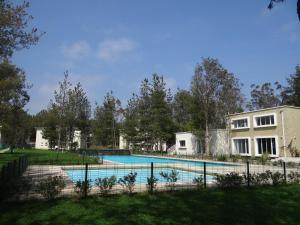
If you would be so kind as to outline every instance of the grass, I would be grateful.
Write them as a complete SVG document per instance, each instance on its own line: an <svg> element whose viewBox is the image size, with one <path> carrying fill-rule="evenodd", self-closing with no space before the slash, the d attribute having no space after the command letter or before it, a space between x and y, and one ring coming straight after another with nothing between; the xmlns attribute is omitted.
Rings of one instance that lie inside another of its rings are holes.
<svg viewBox="0 0 300 225"><path fill-rule="evenodd" d="M55 164L63 165L74 164L89 163L93 164L97 163L97 159L92 157L84 157L76 153L66 151L64 152L59 152L47 150L33 149L19 149L12 153L4 153L0 154L0 167L7 163L8 162L17 159L19 156L24 155L28 156L29 163L32 164L42 165Z"/></svg>
<svg viewBox="0 0 300 225"><path fill-rule="evenodd" d="M240 225L267 224L299 224L300 218L300 186L294 185L289 186L271 187L263 187L249 190L243 189L222 190L216 189L209 189L201 191L187 191L168 193L156 193L155 195L143 194L138 194L133 196L123 195L107 197L95 197L84 200L68 199L61 199L51 202L41 201L31 201L19 203L11 203L0 205L0 224L21 225L34 224L45 225L56 224L65 225L69 224L76 225L123 224L121 225L132 224L130 225L140 224L144 225L151 224L185 225L192 224L208 224L212 225L217 224Z"/></svg>

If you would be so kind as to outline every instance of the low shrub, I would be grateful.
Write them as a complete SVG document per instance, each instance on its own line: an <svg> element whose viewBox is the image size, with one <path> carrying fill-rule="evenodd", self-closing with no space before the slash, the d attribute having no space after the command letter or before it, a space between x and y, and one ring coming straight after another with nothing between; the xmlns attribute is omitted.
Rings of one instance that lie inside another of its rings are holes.
<svg viewBox="0 0 300 225"><path fill-rule="evenodd" d="M203 175L198 176L200 177L196 177L193 179L193 183L196 184L198 189L202 189L204 186L204 180Z"/></svg>
<svg viewBox="0 0 300 225"><path fill-rule="evenodd" d="M80 180L76 182L74 188L75 193L77 193L80 198L86 197L85 196L85 188L86 190L87 195L91 190L91 180L83 181Z"/></svg>
<svg viewBox="0 0 300 225"><path fill-rule="evenodd" d="M175 171L177 170L173 170L169 173L165 172L160 172L160 176L161 176L166 180L167 184L168 187L172 190L174 189L175 185L175 184L177 181L179 177L179 172Z"/></svg>
<svg viewBox="0 0 300 225"><path fill-rule="evenodd" d="M261 155L261 161L262 165L265 165L270 159L269 154L267 153L265 153Z"/></svg>
<svg viewBox="0 0 300 225"><path fill-rule="evenodd" d="M218 155L217 157L217 161L227 161L228 160L228 156L226 155Z"/></svg>
<svg viewBox="0 0 300 225"><path fill-rule="evenodd" d="M127 193L132 194L134 190L136 179L137 173L135 172L130 172L130 173L122 178L119 179L118 182L124 189Z"/></svg>
<svg viewBox="0 0 300 225"><path fill-rule="evenodd" d="M63 188L65 188L66 185L64 180L62 176L48 176L48 177L40 182L37 187L37 193L41 194L44 197L49 200L51 200L57 197L61 192Z"/></svg>
<svg viewBox="0 0 300 225"><path fill-rule="evenodd" d="M147 177L147 188L149 192L154 191L156 188L158 180L158 177L157 179L154 175L153 177ZM152 186L152 190L151 188Z"/></svg>
<svg viewBox="0 0 300 225"><path fill-rule="evenodd" d="M243 176L239 175L238 173L232 172L228 174L216 174L216 177L217 185L222 188L234 187L238 187L242 185L243 183Z"/></svg>
<svg viewBox="0 0 300 225"><path fill-rule="evenodd" d="M99 189L101 194L105 195L109 194L110 190L111 192L112 187L116 185L117 181L117 180L116 176L112 175L114 176L102 178L98 178L95 180L95 184Z"/></svg>
<svg viewBox="0 0 300 225"><path fill-rule="evenodd" d="M288 181L288 183L295 184L299 184L300 182L300 173L292 171L293 172L291 172L287 175Z"/></svg>
<svg viewBox="0 0 300 225"><path fill-rule="evenodd" d="M278 172L272 173L271 172L271 177L270 175L272 182L272 184L275 186L282 184L283 184L285 183L284 176L283 174L277 171Z"/></svg>

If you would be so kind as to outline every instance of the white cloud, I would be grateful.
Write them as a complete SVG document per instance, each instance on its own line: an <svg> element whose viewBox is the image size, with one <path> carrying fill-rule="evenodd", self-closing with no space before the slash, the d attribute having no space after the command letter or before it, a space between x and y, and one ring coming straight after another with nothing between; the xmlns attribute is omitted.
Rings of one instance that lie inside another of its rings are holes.
<svg viewBox="0 0 300 225"><path fill-rule="evenodd" d="M120 59L125 56L127 56L131 53L133 53L136 48L136 44L132 40L125 38L121 38L119 39L113 39L105 40L99 44L98 55L99 58L105 61L110 61L110 62L119 60Z"/></svg>
<svg viewBox="0 0 300 225"><path fill-rule="evenodd" d="M62 48L62 52L63 54L66 58L75 60L78 59L85 57L90 53L90 48L89 44L85 41L83 40L79 40L81 41L77 41L68 46L64 45Z"/></svg>

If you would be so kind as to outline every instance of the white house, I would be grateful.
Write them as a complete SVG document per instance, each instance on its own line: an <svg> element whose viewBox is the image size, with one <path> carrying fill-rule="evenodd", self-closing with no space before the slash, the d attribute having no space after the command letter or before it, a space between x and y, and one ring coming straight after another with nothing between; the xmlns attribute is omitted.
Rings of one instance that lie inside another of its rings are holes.
<svg viewBox="0 0 300 225"><path fill-rule="evenodd" d="M119 139L119 149L127 149L131 150L132 148L132 144L128 142L127 141L122 134L121 136L120 134ZM160 144L161 143L157 143L152 146L152 148L150 145L150 148L154 151L159 151L161 146L162 147L162 151L166 151L167 150L167 146L166 142L163 142L160 147ZM145 143L138 143L138 145L140 145L142 150L146 150L145 147L146 146L148 145Z"/></svg>
<svg viewBox="0 0 300 225"><path fill-rule="evenodd" d="M178 132L174 135L176 135L175 154L178 155L195 155L199 154L201 149L200 145L200 141L199 138L190 132Z"/></svg>
<svg viewBox="0 0 300 225"><path fill-rule="evenodd" d="M36 129L36 135L35 148L38 149L49 149L49 144L47 139L43 138L43 128L39 127L37 128Z"/></svg>
<svg viewBox="0 0 300 225"><path fill-rule="evenodd" d="M38 127L37 129L36 127L36 135L35 148L38 149L48 149L50 148L49 143L47 139L43 138L43 129L42 127ZM82 137L81 135L81 131L79 130L75 130L73 140L73 142L77 142L77 148L85 148L85 142Z"/></svg>
<svg viewBox="0 0 300 225"><path fill-rule="evenodd" d="M200 139L191 132L180 132L176 133L176 139L175 150L174 154L181 155L195 155L199 154L204 153L204 150L202 145L201 144ZM223 155L230 154L229 141L229 134L228 130L224 129L210 129L209 132L209 150L210 154L214 155Z"/></svg>

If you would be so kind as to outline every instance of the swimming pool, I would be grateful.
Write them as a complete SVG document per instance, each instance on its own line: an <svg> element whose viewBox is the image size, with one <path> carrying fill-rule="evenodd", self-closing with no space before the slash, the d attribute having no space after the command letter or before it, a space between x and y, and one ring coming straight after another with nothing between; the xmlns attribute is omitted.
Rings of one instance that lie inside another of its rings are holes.
<svg viewBox="0 0 300 225"><path fill-rule="evenodd" d="M118 163L127 164L150 164L151 162L156 163L176 163L187 164L193 166L203 166L203 162L201 161L186 160L162 158L158 157L134 156L136 155L125 156L115 155L106 155L102 157L104 158L102 159ZM206 166L229 166L233 166L235 165L220 163L208 163L207 161Z"/></svg>
<svg viewBox="0 0 300 225"><path fill-rule="evenodd" d="M147 184L147 177L151 176L149 168L139 168L129 169L121 168L117 168L111 169L106 168L102 169L90 169L88 172L88 178L93 186L95 183L95 179L100 178L111 177L109 176L116 175L117 179L122 178L126 175L131 172L137 172L136 184ZM158 182L163 184L167 182L160 176L160 172L169 173L174 169L178 174L178 181L175 183L192 183L194 178L203 175L199 173L177 169L166 168L154 168L153 175L158 178ZM84 180L85 176L85 170L81 169L77 170L75 169L71 170L67 169L66 172L69 178L74 182L76 182L80 180ZM208 175L207 174L206 178L208 182L214 181L214 176Z"/></svg>

